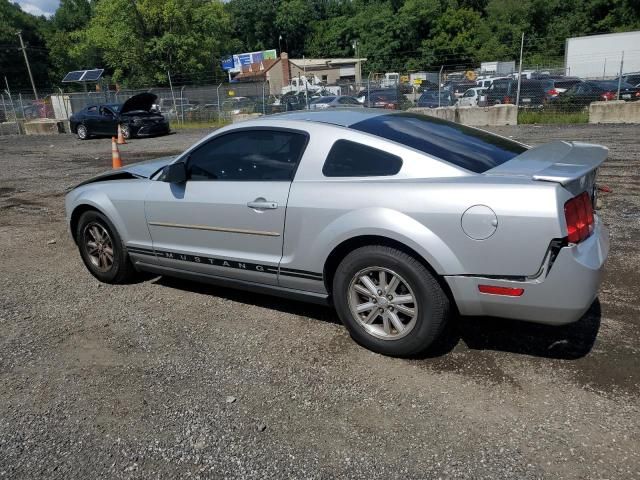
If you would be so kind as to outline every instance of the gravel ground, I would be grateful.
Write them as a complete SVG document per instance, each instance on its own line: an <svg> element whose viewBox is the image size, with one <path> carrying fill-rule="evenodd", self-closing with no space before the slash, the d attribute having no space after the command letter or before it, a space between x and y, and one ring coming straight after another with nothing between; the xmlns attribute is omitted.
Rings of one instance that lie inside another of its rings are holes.
<svg viewBox="0 0 640 480"><path fill-rule="evenodd" d="M611 229L612 250L600 298L580 322L560 329L487 318L456 319L441 346L427 358L400 360L373 354L355 344L329 308L163 278L149 278L129 287L100 285L85 269L64 224L63 197L67 188L110 166L110 140L102 139L81 142L70 136L0 138L0 478L376 478L521 479L540 478L621 479L640 478L640 369L638 319L640 212L640 138L638 126L519 126L495 130L534 145L558 138L592 141L610 146L611 154L601 171L600 181L614 190L603 198L602 216ZM179 152L207 132L192 130L157 139L134 140L122 148L123 163Z"/></svg>

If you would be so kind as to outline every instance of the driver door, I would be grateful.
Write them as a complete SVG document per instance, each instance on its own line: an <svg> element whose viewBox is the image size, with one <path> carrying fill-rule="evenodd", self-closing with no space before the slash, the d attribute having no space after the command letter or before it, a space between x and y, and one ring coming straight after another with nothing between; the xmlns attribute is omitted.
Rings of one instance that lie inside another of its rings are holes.
<svg viewBox="0 0 640 480"><path fill-rule="evenodd" d="M191 152L186 161L187 181L181 184L153 181L145 201L145 213L158 263L163 266L200 273L274 285L278 283L277 274L282 252L286 208L291 182L307 142L306 132L283 129L248 128L225 133L211 139Z"/></svg>
<svg viewBox="0 0 640 480"><path fill-rule="evenodd" d="M118 120L116 115L112 110L105 106L99 106L99 114L96 128L95 132L100 134L107 135L117 135L117 130Z"/></svg>

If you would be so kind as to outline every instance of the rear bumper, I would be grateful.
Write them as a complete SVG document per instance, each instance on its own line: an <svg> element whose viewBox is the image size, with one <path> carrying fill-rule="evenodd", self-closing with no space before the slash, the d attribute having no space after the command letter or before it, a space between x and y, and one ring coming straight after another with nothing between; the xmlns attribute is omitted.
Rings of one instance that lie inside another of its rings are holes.
<svg viewBox="0 0 640 480"><path fill-rule="evenodd" d="M580 319L595 299L602 279L604 265L609 249L609 237L608 230L597 218L594 233L582 243L561 248L549 271L539 277L525 281L512 281L489 278L465 276L445 276L461 315L485 315L515 319L553 325L561 325L574 322ZM477 287L482 284L525 289L520 297L511 297L480 293Z"/></svg>

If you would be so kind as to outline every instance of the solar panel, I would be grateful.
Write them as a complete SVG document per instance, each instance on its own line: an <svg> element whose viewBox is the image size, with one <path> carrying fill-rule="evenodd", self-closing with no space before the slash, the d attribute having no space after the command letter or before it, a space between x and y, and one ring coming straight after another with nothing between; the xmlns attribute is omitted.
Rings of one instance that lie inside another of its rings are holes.
<svg viewBox="0 0 640 480"><path fill-rule="evenodd" d="M104 71L103 69L95 69L93 70L87 70L81 79L83 82L92 81L96 81L100 79Z"/></svg>
<svg viewBox="0 0 640 480"><path fill-rule="evenodd" d="M105 69L92 69L90 70L82 70L69 72L62 81L63 83L78 82L94 82L100 79Z"/></svg>
<svg viewBox="0 0 640 480"><path fill-rule="evenodd" d="M76 82L80 80L85 73L87 71L83 70L79 70L81 71L72 71L68 73L67 74L62 81L63 83L70 82Z"/></svg>

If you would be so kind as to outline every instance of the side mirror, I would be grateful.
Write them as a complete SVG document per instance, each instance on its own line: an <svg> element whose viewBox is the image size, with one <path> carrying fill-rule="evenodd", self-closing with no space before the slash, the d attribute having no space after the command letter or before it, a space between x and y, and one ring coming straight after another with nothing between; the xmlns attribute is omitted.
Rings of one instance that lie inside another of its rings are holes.
<svg viewBox="0 0 640 480"><path fill-rule="evenodd" d="M186 182L187 178L187 174L186 167L185 163L181 162L170 164L164 167L162 176L161 180L168 183L182 183Z"/></svg>

